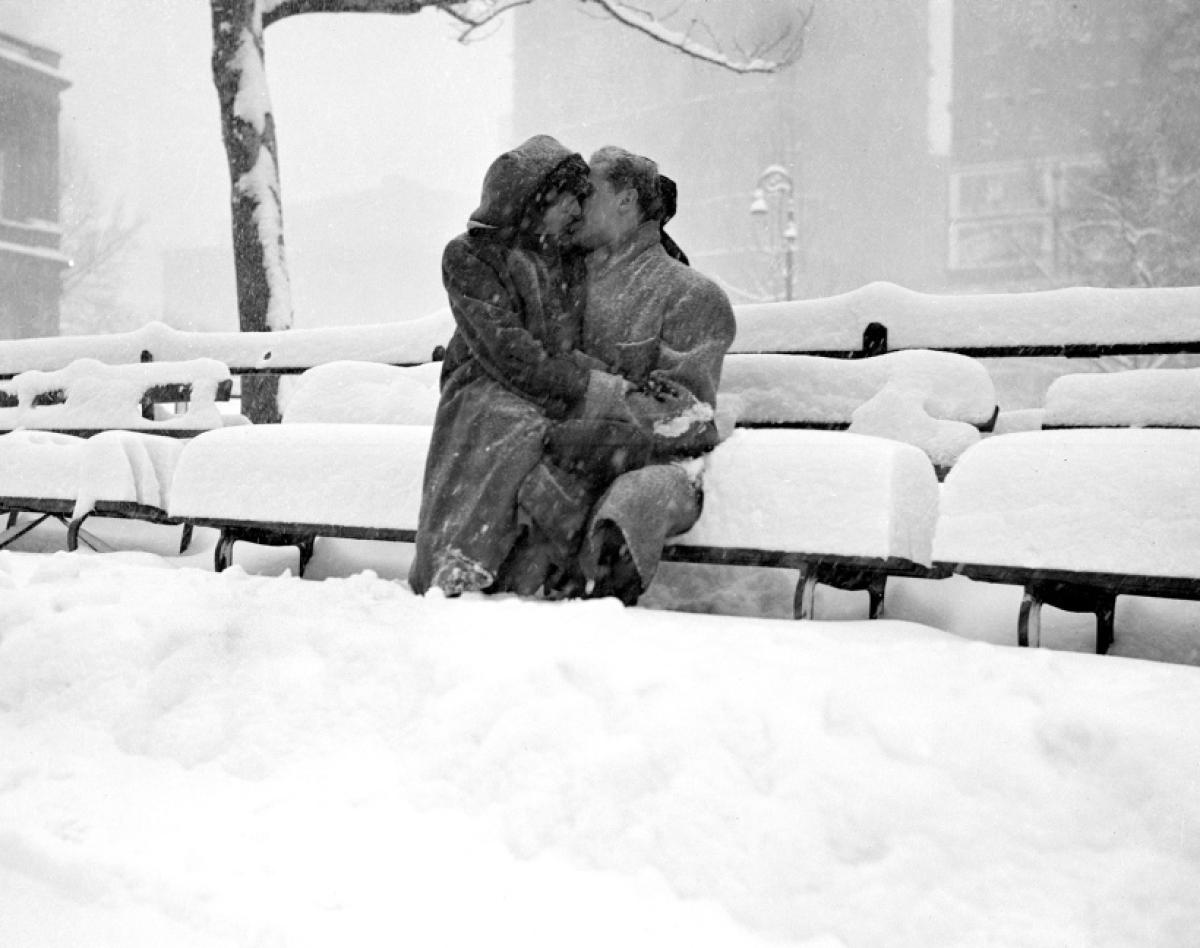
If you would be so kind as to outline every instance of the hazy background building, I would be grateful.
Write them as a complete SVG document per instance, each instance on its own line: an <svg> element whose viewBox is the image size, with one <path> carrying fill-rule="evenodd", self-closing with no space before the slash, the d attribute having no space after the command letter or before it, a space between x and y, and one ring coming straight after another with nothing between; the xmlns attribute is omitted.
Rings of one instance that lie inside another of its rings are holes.
<svg viewBox="0 0 1200 948"><path fill-rule="evenodd" d="M1167 262L1175 250L1153 234L1174 233L1176 240L1194 249L1200 234L1195 220L1169 220L1164 207L1173 176L1194 177L1200 161L1193 153L1190 169L1171 159L1193 132L1169 110L1195 100L1197 3L1190 0L1091 0L1087 3L1038 4L1024 0L1004 5L978 0L960 0L954 13L953 166L951 177L949 269L956 287L999 289L1033 289L1077 283L1123 285L1192 282L1196 275Z"/></svg>
<svg viewBox="0 0 1200 948"><path fill-rule="evenodd" d="M719 278L736 301L775 299L790 296L825 296L883 279L934 293L1034 289L1081 283L1101 285L1200 284L1200 0L815 0L799 63L776 76L739 76L683 56L568 0L542 0L513 10L497 34L466 47L454 43L452 21L440 15L298 17L270 29L267 61L279 138L285 229L298 327L413 318L445 306L437 258L477 201L479 182L490 158L530 134L549 131L586 154L610 142L653 156L680 184L680 214L670 228L697 266ZM194 0L0 0L0 185L0 335L119 330L159 318L192 328L236 327L227 176L211 74L208 4ZM793 2L691 0L722 40L746 50L796 25ZM67 256L73 260L60 310L56 288ZM654 10L680 6L667 0L646 0Z"/></svg>
<svg viewBox="0 0 1200 948"><path fill-rule="evenodd" d="M680 187L680 214L672 229L697 266L721 278L738 300L784 297L788 191L767 189L764 214L750 214L760 174L774 166L790 174L795 228L795 297L836 294L874 280L889 280L922 290L941 287L944 275L946 202L944 159L932 153L929 139L930 27L927 1L882 4L871 0L818 2L805 39L803 57L793 68L772 76L738 76L659 46L573 4L538 3L514 11L514 140L539 131L551 132L586 153L603 144L617 144L655 158ZM782 4L724 5L740 18L740 38L746 45L769 37L789 25Z"/></svg>
<svg viewBox="0 0 1200 948"><path fill-rule="evenodd" d="M59 95L69 84L61 72L58 52L0 32L0 338L56 335L59 328L60 273L67 260L60 250L58 157L59 151Z"/></svg>

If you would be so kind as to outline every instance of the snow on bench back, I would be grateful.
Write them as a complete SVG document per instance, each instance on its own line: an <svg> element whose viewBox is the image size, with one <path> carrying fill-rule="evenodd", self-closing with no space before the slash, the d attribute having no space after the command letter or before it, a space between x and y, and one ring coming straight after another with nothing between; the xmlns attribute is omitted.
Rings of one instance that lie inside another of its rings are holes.
<svg viewBox="0 0 1200 948"><path fill-rule="evenodd" d="M889 349L966 349L1026 346L1123 345L1194 343L1200 351L1200 287L1106 289L1085 287L1010 294L938 295L918 293L890 283L877 282L831 298L736 306L737 330L732 352L788 352L851 351L861 349L864 329L873 321L887 326Z"/></svg>
<svg viewBox="0 0 1200 948"><path fill-rule="evenodd" d="M804 430L756 430L740 429L705 458L703 475L704 497L702 517L690 531L671 542L682 545L745 548L799 553L879 558L899 558L926 565L931 562L932 540L938 505L938 482L928 457L911 445L848 433Z"/></svg>
<svg viewBox="0 0 1200 948"><path fill-rule="evenodd" d="M725 359L718 402L721 414L732 413L739 424L785 424L848 425L851 431L907 442L923 449L937 465L947 466L980 437L978 427L988 424L995 411L995 389L986 369L975 360L957 354L925 351L905 351L859 360L835 360L817 356L759 355L732 354Z"/></svg>
<svg viewBox="0 0 1200 948"><path fill-rule="evenodd" d="M48 372L33 370L21 373L8 382L0 382L0 392L17 402L16 406L0 408L0 429L28 428L89 429L127 428L151 430L161 428L204 430L222 425L222 417L216 406L217 388L230 377L227 365L211 359L199 359L178 363L159 362L124 365L107 365L93 359L79 359L62 369ZM160 421L142 418L142 397L151 387L173 384L191 386L190 398L186 412ZM37 404L38 398L61 392L66 398L61 403Z"/></svg>
<svg viewBox="0 0 1200 948"><path fill-rule="evenodd" d="M1057 379L1048 389L1042 422L1043 426L1116 427L1200 427L1200 369L1145 369L1108 373L1071 374Z"/></svg>
<svg viewBox="0 0 1200 948"><path fill-rule="evenodd" d="M297 377L284 398L282 416L283 423L343 423L432 425L439 399L440 362L405 368L354 361L340 361L312 368Z"/></svg>
<svg viewBox="0 0 1200 948"><path fill-rule="evenodd" d="M1091 572L1200 578L1200 431L1153 429L1092 429L1016 433L987 439L966 452L944 482L934 554L938 561Z"/></svg>
<svg viewBox="0 0 1200 948"><path fill-rule="evenodd" d="M153 321L133 332L89 336L55 337L0 341L0 376L11 376L29 370L56 370L84 357L113 365L138 363L146 352L156 362L212 358L234 369L297 370L336 360L357 360L381 363L416 364L430 361L435 346L448 344L454 326L448 311L420 319L375 325L290 330L277 332L186 332Z"/></svg>
<svg viewBox="0 0 1200 948"><path fill-rule="evenodd" d="M169 509L172 516L229 520L337 525L354 527L416 530L425 461L432 429L428 426L299 424L244 426L207 432L189 441L183 448L172 485Z"/></svg>

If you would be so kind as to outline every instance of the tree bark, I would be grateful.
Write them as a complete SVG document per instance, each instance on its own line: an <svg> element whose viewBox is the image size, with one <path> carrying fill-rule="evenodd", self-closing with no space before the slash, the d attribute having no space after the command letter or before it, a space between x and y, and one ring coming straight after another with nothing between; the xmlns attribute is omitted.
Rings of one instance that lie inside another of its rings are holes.
<svg viewBox="0 0 1200 948"><path fill-rule="evenodd" d="M220 106L222 129L231 181L231 213L239 324L241 331L268 331L289 329L292 323L292 304L284 250L275 132L265 77L261 0L212 0L213 49L212 68ZM279 421L276 395L279 380L270 376L249 376L242 379L242 411L255 422Z"/></svg>

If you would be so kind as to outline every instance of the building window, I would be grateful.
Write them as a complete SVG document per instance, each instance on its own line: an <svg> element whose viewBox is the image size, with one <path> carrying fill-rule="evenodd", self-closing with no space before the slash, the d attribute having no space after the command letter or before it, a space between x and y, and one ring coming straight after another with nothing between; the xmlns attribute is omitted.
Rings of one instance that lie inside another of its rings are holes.
<svg viewBox="0 0 1200 948"><path fill-rule="evenodd" d="M1052 235L1049 219L1008 219L977 222L957 222L951 225L949 266L953 270L1020 269L1047 266L1052 250Z"/></svg>

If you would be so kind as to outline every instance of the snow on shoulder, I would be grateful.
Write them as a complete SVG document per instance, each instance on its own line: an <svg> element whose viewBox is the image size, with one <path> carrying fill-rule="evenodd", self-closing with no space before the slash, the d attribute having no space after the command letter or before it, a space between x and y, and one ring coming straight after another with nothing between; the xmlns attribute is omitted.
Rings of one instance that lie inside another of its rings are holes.
<svg viewBox="0 0 1200 948"><path fill-rule="evenodd" d="M935 543L935 557L938 561L1200 579L1200 431L1141 429L1096 429L1013 433L987 439L966 452L945 480Z"/></svg>
<svg viewBox="0 0 1200 948"><path fill-rule="evenodd" d="M903 559L926 565L931 561L932 538L938 507L938 486L933 467L923 452L908 444L844 432L741 429L706 456L703 474L704 502L701 518L690 531L671 542L683 545L729 547L815 554Z"/></svg>

